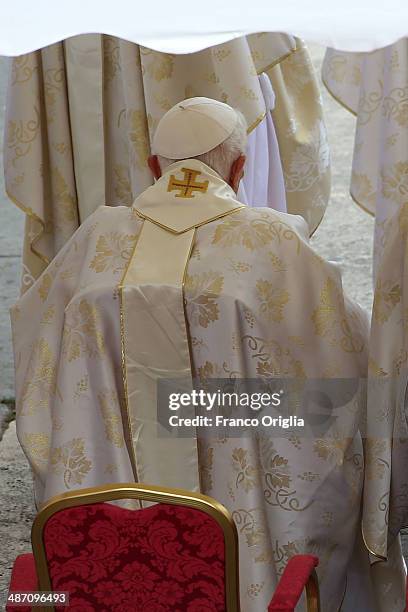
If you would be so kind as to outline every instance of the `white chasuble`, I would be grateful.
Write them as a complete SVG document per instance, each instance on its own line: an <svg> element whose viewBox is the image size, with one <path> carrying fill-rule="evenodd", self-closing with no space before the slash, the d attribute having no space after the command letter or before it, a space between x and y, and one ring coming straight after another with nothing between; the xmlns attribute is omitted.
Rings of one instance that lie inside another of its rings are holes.
<svg viewBox="0 0 408 612"><path fill-rule="evenodd" d="M368 554L360 533L361 505L364 459L359 424L364 412L364 394L358 381L366 374L366 320L360 309L343 296L339 270L319 257L308 245L305 220L270 209L243 207L232 190L212 169L194 159L175 163L129 207L102 206L89 216L36 282L11 309L16 370L16 401L18 436L33 471L38 504L66 490L138 479L157 484L198 489L222 502L231 512L238 529L240 550L240 587L243 612L265 610L288 559L296 553L306 552L318 555L323 610L347 610L372 612L375 596ZM278 376L303 384L310 379L353 379L356 388L341 406L334 405L324 434L311 436L295 428L286 434L265 432L257 436L216 437L210 431L177 440L160 436L157 430L157 384L162 377L199 379L203 387L213 379L258 379L269 384ZM387 612L401 609L393 589L389 590Z"/></svg>

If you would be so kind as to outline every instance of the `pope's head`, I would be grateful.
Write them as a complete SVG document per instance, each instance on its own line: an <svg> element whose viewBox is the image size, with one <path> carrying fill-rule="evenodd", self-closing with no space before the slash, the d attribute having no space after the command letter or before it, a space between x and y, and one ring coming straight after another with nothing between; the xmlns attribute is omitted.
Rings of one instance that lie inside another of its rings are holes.
<svg viewBox="0 0 408 612"><path fill-rule="evenodd" d="M153 140L152 150L154 154L149 157L149 166L157 180L167 166L177 161L188 159L198 159L213 169L237 192L243 173L247 135L247 125L244 116L238 111L226 104L209 98L201 97L187 99L177 104L166 113L159 122Z"/></svg>

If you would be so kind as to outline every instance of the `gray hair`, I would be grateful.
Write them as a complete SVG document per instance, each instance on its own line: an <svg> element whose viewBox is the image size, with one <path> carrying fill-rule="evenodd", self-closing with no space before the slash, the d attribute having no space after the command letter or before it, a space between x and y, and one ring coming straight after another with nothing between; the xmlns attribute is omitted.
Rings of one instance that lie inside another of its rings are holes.
<svg viewBox="0 0 408 612"><path fill-rule="evenodd" d="M239 111L235 109L238 117L237 123L233 131L229 137L215 148L203 154L192 158L201 161L218 173L225 181L228 181L230 174L232 164L241 154L245 154L247 139L247 123L243 114ZM159 155L158 158L162 172L169 165L179 160L167 158Z"/></svg>

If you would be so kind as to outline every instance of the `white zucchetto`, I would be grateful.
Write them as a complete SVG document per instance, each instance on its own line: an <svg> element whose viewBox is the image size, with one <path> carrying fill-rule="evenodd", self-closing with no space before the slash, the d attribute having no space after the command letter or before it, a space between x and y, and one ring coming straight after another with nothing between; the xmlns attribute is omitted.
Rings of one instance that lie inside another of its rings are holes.
<svg viewBox="0 0 408 612"><path fill-rule="evenodd" d="M185 159L204 154L218 146L231 135L237 123L238 116L235 110L227 104L205 97L193 97L178 103L165 113L159 122L153 138L152 148L154 153L172 159Z"/></svg>

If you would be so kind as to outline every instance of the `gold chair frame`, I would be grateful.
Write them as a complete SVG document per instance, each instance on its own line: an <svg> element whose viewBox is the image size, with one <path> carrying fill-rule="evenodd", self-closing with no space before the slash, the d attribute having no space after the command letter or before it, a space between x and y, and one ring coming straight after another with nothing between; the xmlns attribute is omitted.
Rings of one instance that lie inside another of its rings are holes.
<svg viewBox="0 0 408 612"><path fill-rule="evenodd" d="M47 522L54 514L62 510L76 506L127 499L189 507L202 511L216 520L223 532L225 544L225 586L226 608L227 612L240 612L239 593L239 573L238 536L236 527L231 515L225 507L215 500L199 493L194 493L181 489L174 489L134 483L114 484L78 490L53 497L43 506L34 521L31 534L32 546L38 580L38 591L52 591L51 581L48 569L44 539L44 529ZM40 612L55 612L55 608L49 606L35 608Z"/></svg>
<svg viewBox="0 0 408 612"><path fill-rule="evenodd" d="M321 612L320 601L320 594L318 578L317 573L314 568L305 586L307 607L307 612Z"/></svg>

